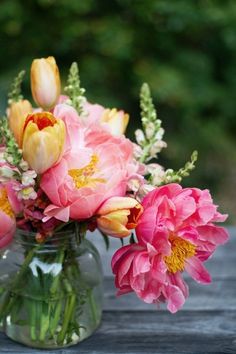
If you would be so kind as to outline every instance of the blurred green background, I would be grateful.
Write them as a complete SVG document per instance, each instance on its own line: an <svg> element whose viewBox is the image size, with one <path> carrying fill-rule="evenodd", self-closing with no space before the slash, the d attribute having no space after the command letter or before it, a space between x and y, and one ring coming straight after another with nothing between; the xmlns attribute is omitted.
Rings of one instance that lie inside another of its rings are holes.
<svg viewBox="0 0 236 354"><path fill-rule="evenodd" d="M87 90L87 96L91 101L100 103L108 107L122 108L130 114L129 134L132 138L134 129L139 123L139 89L144 80L150 84L158 112L166 131L165 139L169 146L162 154L159 162L167 167L180 168L196 148L199 152L199 161L196 169L183 184L210 188L217 203L221 203L221 210L230 213L230 223L236 223L235 215L236 211L236 0L230 0L116 0L112 1L108 0L0 0L0 43L1 47L0 64L0 109L3 114L6 101L6 96L11 80L22 68L29 68L32 58L54 55L60 67L61 74L64 80L71 62L78 61L81 73L82 84ZM29 94L28 87L29 81L28 76L24 86L25 94Z"/></svg>

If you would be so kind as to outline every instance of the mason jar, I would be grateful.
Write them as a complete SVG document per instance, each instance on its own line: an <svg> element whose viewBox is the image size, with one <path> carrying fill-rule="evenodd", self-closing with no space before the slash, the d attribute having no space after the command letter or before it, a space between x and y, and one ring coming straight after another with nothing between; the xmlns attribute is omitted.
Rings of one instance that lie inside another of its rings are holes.
<svg viewBox="0 0 236 354"><path fill-rule="evenodd" d="M101 262L99 254L93 244L80 235L79 227L55 233L39 244L36 240L36 234L18 229L11 245L1 251L0 268L0 322L1 330L10 338L31 347L40 348L57 348L69 346L78 343L92 334L96 329L101 321L103 293L103 279Z"/></svg>

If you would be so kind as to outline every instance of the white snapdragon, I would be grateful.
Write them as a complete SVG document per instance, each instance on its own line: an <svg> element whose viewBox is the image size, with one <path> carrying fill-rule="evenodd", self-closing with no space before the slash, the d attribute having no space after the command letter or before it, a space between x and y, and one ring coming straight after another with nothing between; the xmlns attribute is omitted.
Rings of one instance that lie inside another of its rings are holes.
<svg viewBox="0 0 236 354"><path fill-rule="evenodd" d="M24 187L26 188L19 189L17 195L19 200L30 200L28 199L35 200L37 198L37 194L34 189L33 187Z"/></svg>
<svg viewBox="0 0 236 354"><path fill-rule="evenodd" d="M144 133L141 129L137 129L135 132L135 137L137 142L141 147L145 142L145 137Z"/></svg>
<svg viewBox="0 0 236 354"><path fill-rule="evenodd" d="M149 139L153 138L153 137L155 134L156 126L155 128L155 123L153 122L148 122L146 125L145 129L145 133L148 140Z"/></svg>
<svg viewBox="0 0 236 354"><path fill-rule="evenodd" d="M3 183L8 181L13 178L13 177L15 173L16 172L9 167L5 165L6 166L1 166L0 169L0 183Z"/></svg>
<svg viewBox="0 0 236 354"><path fill-rule="evenodd" d="M33 186L35 183L35 179L37 176L36 172L33 170L29 170L25 172L22 175L21 182L23 186Z"/></svg>

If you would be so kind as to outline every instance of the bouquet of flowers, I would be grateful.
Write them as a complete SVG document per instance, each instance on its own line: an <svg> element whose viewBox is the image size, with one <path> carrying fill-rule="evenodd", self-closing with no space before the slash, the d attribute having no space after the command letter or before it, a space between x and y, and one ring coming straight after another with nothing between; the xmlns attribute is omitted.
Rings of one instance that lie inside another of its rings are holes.
<svg viewBox="0 0 236 354"><path fill-rule="evenodd" d="M135 132L136 142L132 142L124 135L130 116L121 110L105 108L101 105L89 103L81 86L77 64L73 63L70 69L66 86L62 96L59 72L54 57L34 60L31 67L31 85L32 95L37 107L33 108L30 102L22 97L21 88L24 72L20 73L13 83L9 97L6 115L0 121L0 246L2 250L2 259L9 259L9 250L19 255L13 245L18 242L22 251L21 257L10 258L15 267L8 277L0 276L0 322L7 335L14 339L33 346L50 347L70 345L79 341L91 334L88 329L95 330L100 320L101 314L97 290L101 284L97 275L100 265L99 261L83 264L86 246L86 230L99 230L108 246L110 237L120 238L122 242L121 248L117 250L112 259L112 267L119 296L132 291L144 302L157 304L166 301L168 310L174 313L182 307L188 295L188 287L181 274L185 271L196 281L203 284L210 283L211 278L203 263L214 253L218 245L226 243L228 237L227 230L214 224L225 221L227 216L219 213L211 198L209 191L196 188L183 188L179 183L194 169L198 152L193 152L190 161L177 171L166 169L156 163L157 156L166 145L163 139L164 130L157 116L148 84L142 84L140 96L141 118L142 128ZM85 261L93 257L97 259L96 251L92 248ZM123 244L124 237L130 242ZM71 234L75 234L75 239L71 240Z"/></svg>

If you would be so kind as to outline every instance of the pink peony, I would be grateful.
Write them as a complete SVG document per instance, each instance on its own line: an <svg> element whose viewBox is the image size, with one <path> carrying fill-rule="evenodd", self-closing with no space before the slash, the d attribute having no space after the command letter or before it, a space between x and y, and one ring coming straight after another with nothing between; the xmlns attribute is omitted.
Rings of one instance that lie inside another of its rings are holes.
<svg viewBox="0 0 236 354"><path fill-rule="evenodd" d="M66 107L62 107L65 113L64 117L58 113L65 123L69 137L67 146L68 150L65 154L60 162L43 174L41 182L41 187L52 203L45 210L46 219L53 217L66 222L71 218L77 220L89 218L94 215L96 211L106 199L115 196L125 196L127 181L131 176L136 174L138 167L133 158L133 146L131 142L124 137L115 137L110 134L97 125L86 127L77 126L76 133L74 129L75 118L71 123Z"/></svg>
<svg viewBox="0 0 236 354"><path fill-rule="evenodd" d="M211 282L210 275L203 265L204 261L210 257L218 245L223 244L229 239L226 229L214 225L214 222L226 221L227 215L223 215L217 212L217 208L213 203L209 191L192 188L183 188L177 184L170 184L153 190L145 197L142 203L144 211L139 220L136 231L138 243L123 247L116 252L112 260L112 268L116 278L116 286L119 290L118 295L133 291L143 300L148 303L155 303L167 301L167 308L173 313L182 307L188 294L188 287L182 278L182 273L185 269L195 281L205 284Z"/></svg>
<svg viewBox="0 0 236 354"><path fill-rule="evenodd" d="M14 189L12 184L8 183L9 184L1 184L0 187L0 248L7 246L11 242L15 232L16 224L15 213L19 213L21 210L21 205L17 199Z"/></svg>
<svg viewBox="0 0 236 354"><path fill-rule="evenodd" d="M83 133L82 127L82 123L79 116L78 115L77 111L72 107L64 103L63 103L56 105L53 111L53 115L57 118L62 120L64 122L66 129L66 136L65 149L64 147L65 152L63 153L70 153L71 150L75 149L79 145L77 144L83 145L83 142L81 133Z"/></svg>

